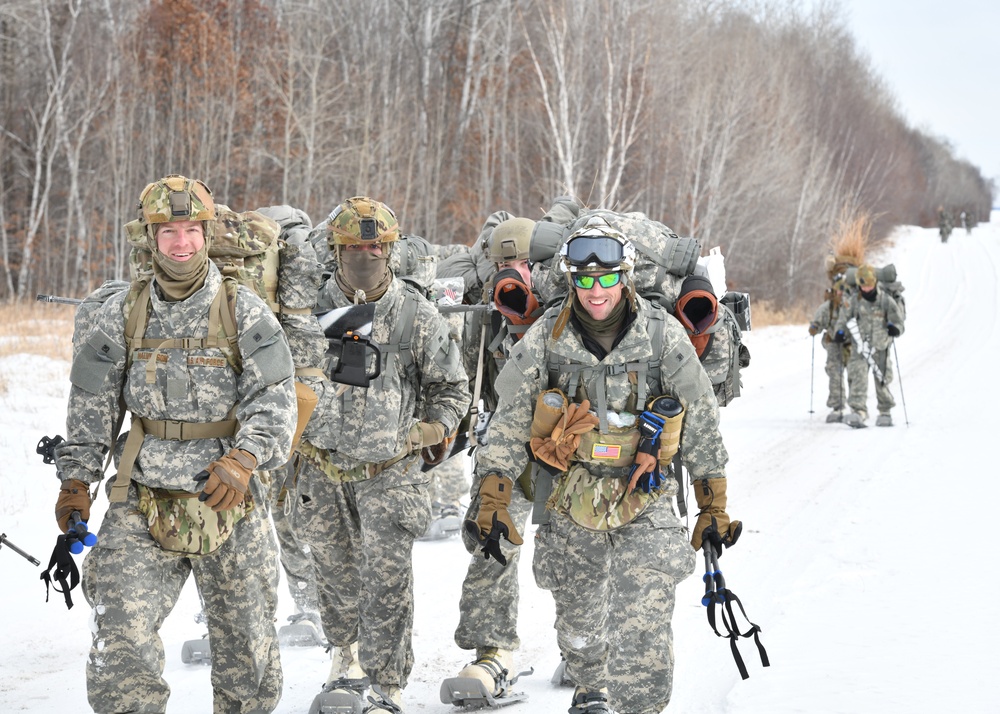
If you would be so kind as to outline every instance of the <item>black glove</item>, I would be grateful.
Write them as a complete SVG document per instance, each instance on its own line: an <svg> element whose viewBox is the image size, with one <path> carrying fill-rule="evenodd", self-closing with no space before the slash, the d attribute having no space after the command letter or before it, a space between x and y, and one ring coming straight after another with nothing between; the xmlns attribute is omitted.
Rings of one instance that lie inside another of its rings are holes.
<svg viewBox="0 0 1000 714"><path fill-rule="evenodd" d="M844 343L846 340L846 336L843 330L838 330L834 336L834 342L839 343Z"/></svg>
<svg viewBox="0 0 1000 714"><path fill-rule="evenodd" d="M887 324L887 331L890 336L894 338L900 336L900 331L898 327L891 323Z"/></svg>

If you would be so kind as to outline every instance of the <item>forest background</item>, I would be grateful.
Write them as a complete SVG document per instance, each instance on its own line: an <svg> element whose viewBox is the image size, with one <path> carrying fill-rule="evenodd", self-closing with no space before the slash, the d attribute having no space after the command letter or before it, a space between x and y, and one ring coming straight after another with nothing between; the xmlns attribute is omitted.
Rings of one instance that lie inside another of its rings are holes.
<svg viewBox="0 0 1000 714"><path fill-rule="evenodd" d="M996 187L945 140L907 125L891 91L858 49L836 0L806 12L793 0L356 0L0 0L0 299L17 303L44 291L80 297L106 278L127 276L129 255L120 227L133 216L138 194L148 182L173 171L205 180L220 201L239 211L283 202L301 208L318 222L344 198L362 193L376 197L397 210L403 229L442 245L472 242L488 214L501 209L537 220L559 195L572 194L588 206L642 211L710 248L722 247L730 286L782 310L817 302L827 284L823 263L840 222L870 214L876 245L898 224L935 226L941 208L987 221Z"/></svg>

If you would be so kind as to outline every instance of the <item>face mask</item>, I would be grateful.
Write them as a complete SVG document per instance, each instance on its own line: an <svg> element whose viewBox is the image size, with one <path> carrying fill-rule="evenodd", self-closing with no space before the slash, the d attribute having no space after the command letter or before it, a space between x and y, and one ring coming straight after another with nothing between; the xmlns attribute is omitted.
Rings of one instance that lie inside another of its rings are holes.
<svg viewBox="0 0 1000 714"><path fill-rule="evenodd" d="M340 250L339 257L340 270L346 281L354 288L368 293L379 287L385 280L388 270L388 254L376 255L369 251L347 250Z"/></svg>

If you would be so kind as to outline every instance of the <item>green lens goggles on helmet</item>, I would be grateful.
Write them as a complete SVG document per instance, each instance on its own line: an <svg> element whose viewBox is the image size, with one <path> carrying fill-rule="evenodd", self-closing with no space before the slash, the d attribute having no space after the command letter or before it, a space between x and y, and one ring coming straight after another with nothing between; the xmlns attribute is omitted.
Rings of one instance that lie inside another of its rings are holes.
<svg viewBox="0 0 1000 714"><path fill-rule="evenodd" d="M573 276L573 281L575 286L582 289L588 290L593 288L596 281L602 288L610 288L620 283L622 273L618 272L604 274L599 276L577 274Z"/></svg>

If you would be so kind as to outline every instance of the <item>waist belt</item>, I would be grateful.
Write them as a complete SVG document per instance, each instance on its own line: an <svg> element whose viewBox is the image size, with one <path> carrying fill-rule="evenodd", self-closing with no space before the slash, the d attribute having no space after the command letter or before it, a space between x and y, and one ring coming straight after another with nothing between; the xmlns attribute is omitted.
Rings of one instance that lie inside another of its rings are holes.
<svg viewBox="0 0 1000 714"><path fill-rule="evenodd" d="M185 422L173 420L155 420L140 418L143 432L161 439L182 441L196 439L230 437L235 435L237 428L237 420L227 420L219 422L199 423Z"/></svg>

